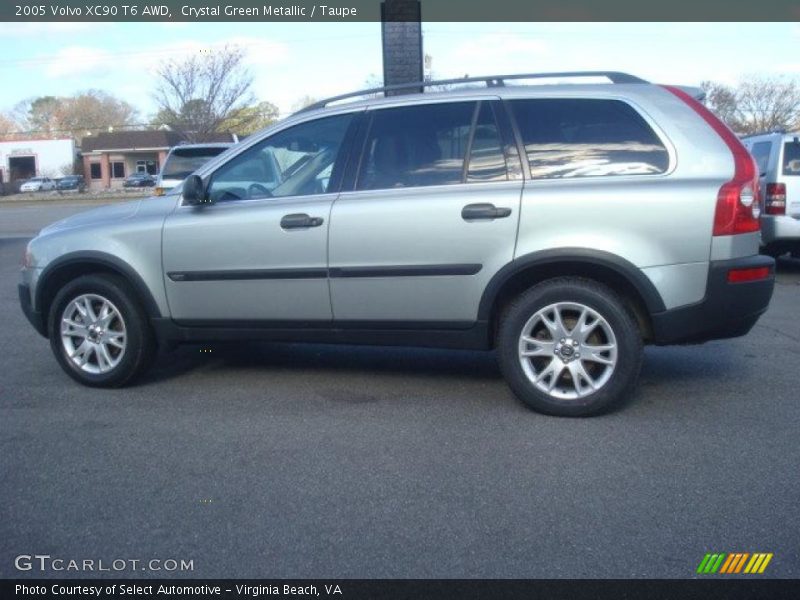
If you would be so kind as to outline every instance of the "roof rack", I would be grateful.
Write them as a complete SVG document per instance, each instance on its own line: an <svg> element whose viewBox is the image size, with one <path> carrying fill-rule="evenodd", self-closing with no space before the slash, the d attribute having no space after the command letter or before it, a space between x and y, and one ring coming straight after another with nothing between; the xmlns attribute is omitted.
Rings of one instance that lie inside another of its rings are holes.
<svg viewBox="0 0 800 600"><path fill-rule="evenodd" d="M604 77L614 84L647 84L647 81L626 73L613 71L576 71L572 72L559 72L518 74L455 78L429 81L421 81L370 88L331 97L314 103L301 109L298 113L323 108L330 104L345 99L381 93L386 97L388 92L411 89L417 89L443 85L452 85L474 83L485 83L487 87L504 87L507 80L535 79L562 78Z"/></svg>

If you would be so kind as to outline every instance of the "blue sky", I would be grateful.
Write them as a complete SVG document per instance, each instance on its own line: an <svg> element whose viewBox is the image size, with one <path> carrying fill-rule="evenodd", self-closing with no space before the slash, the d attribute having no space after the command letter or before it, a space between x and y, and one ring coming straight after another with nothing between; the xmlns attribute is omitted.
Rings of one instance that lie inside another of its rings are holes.
<svg viewBox="0 0 800 600"><path fill-rule="evenodd" d="M151 94L158 62L231 42L246 48L248 66L255 76L254 91L259 100L269 100L287 114L299 97L333 95L362 87L370 76L381 76L380 23L110 23L0 23L0 110L7 110L23 99L43 95L68 95L91 87L107 90L137 107L144 119L156 110ZM437 77L541 71L609 69L627 71L651 81L695 85L706 78L731 84L751 74L800 76L800 24L787 23L423 23L424 51L433 57L432 70Z"/></svg>

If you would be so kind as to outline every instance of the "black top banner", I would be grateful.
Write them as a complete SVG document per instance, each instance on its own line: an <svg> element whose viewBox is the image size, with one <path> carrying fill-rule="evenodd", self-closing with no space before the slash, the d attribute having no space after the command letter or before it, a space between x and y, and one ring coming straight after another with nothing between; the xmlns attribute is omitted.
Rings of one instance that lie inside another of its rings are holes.
<svg viewBox="0 0 800 600"><path fill-rule="evenodd" d="M574 21L589 22L683 21L730 22L755 21L800 21L800 0L762 0L755 2L748 0L589 0L420 0L422 19L428 22L501 22L505 21L554 22ZM187 0L159 0L138 3L134 0L4 0L0 5L0 20L13 22L60 21L116 22L123 21L215 22L220 21L307 22L364 22L381 20L381 0L338 0L273 2L269 0L237 0L226 2ZM408 4L408 0L385 0L389 3ZM748 40L747 31L742 30L743 42ZM414 12L395 11L395 14L414 14Z"/></svg>

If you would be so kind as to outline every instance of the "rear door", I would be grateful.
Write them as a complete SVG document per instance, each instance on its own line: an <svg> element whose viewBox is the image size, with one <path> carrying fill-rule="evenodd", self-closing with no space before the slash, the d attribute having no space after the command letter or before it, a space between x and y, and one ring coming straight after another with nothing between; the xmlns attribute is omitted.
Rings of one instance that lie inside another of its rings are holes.
<svg viewBox="0 0 800 600"><path fill-rule="evenodd" d="M332 208L329 250L330 282L334 319L339 322L364 321L383 326L467 326L476 320L481 295L492 275L512 259L519 215L521 168L508 168L508 156L514 146L499 127L495 114L499 103L487 100L465 100L408 106L377 107L369 111L363 138L363 152L351 191L343 191Z"/></svg>

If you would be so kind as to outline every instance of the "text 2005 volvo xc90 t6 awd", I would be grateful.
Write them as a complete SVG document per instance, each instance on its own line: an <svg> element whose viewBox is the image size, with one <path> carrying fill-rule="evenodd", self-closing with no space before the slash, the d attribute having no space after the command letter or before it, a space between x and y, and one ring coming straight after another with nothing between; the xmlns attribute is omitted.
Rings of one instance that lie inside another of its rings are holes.
<svg viewBox="0 0 800 600"><path fill-rule="evenodd" d="M158 344L246 339L410 345L496 350L506 381L521 400L542 413L579 416L599 413L630 394L639 375L643 345L697 342L746 334L768 306L774 283L774 260L759 255L758 175L751 157L731 131L682 88L657 86L623 73L572 73L559 76L605 75L610 83L563 83L555 85L505 85L519 76L483 78L487 87L347 101L349 95L322 102L264 130L209 162L184 182L181 193L95 209L46 227L27 247L19 292L23 310L39 333L48 337L61 368L82 384L114 387L131 382L148 364Z"/></svg>

